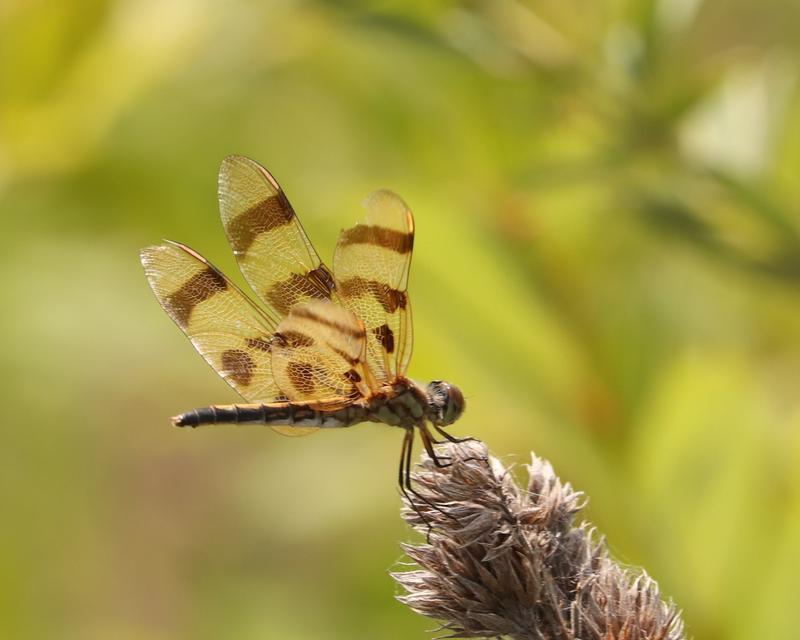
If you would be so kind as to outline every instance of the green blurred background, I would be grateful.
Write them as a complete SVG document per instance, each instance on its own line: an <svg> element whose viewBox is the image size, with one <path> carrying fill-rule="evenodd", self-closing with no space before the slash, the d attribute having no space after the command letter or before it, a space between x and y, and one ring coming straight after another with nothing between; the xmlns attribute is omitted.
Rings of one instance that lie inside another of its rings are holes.
<svg viewBox="0 0 800 640"><path fill-rule="evenodd" d="M411 376L450 379L465 389L469 410L451 432L483 438L503 460L524 464L531 449L553 461L558 473L590 496L589 514L622 562L644 566L684 610L689 631L696 638L796 638L800 622L800 151L800 4L793 0L374 2L140 0L5 1L0 4L0 171L3 433L0 448L0 638L90 639L423 638L434 625L392 600L397 590L387 573L402 558L397 542L415 538L399 519L395 472L401 434L371 425L294 440L256 429L176 430L167 421L175 412L236 397L203 363L151 297L136 251L165 237L185 241L241 281L217 218L217 165L227 153L249 154L277 174L322 256L329 260L338 230L361 218L363 196L381 186L399 191L416 212L417 240L410 284L417 336Z"/></svg>

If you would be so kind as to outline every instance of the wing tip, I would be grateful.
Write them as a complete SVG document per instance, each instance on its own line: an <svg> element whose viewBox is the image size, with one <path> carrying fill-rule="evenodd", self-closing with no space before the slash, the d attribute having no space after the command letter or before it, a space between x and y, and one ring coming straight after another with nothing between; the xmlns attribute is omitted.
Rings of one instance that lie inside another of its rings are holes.
<svg viewBox="0 0 800 640"><path fill-rule="evenodd" d="M144 247L139 250L139 256L141 264L147 269L154 261L157 255L165 249L164 243L159 245L151 245Z"/></svg>
<svg viewBox="0 0 800 640"><path fill-rule="evenodd" d="M368 214L375 212L382 208L392 208L412 221L413 227L413 218L411 214L411 209L404 199L398 193L389 189L383 188L371 192L362 202L362 206L367 210Z"/></svg>
<svg viewBox="0 0 800 640"><path fill-rule="evenodd" d="M232 179L231 174L238 168L242 168L256 172L266 179L275 190L280 191L281 187L270 171L257 161L247 156L239 154L231 154L224 157L220 165L218 183L218 189L221 196L227 189Z"/></svg>
<svg viewBox="0 0 800 640"><path fill-rule="evenodd" d="M143 247L138 251L140 261L143 265L150 260L150 256L156 249L157 245L153 245L151 246Z"/></svg>
<svg viewBox="0 0 800 640"><path fill-rule="evenodd" d="M390 225L398 230L404 230L413 238L415 231L415 224L412 210L405 200L397 193L385 188L371 192L362 202L362 205L366 211L366 222L391 219Z"/></svg>
<svg viewBox="0 0 800 640"><path fill-rule="evenodd" d="M182 243L168 239L163 238L161 244L155 244L144 247L139 250L139 255L141 260L152 259L156 254L175 249L190 250L188 246Z"/></svg>
<svg viewBox="0 0 800 640"><path fill-rule="evenodd" d="M222 161L222 165L234 163L243 162L250 164L256 162L249 157L242 154L234 153L225 156Z"/></svg>

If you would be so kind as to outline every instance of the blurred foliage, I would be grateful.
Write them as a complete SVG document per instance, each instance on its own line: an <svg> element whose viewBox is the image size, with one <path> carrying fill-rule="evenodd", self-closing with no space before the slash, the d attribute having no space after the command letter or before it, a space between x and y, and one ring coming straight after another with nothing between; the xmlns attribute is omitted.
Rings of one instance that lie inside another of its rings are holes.
<svg viewBox="0 0 800 640"><path fill-rule="evenodd" d="M236 270L215 213L216 168L227 153L250 154L277 174L322 255L330 256L337 231L360 217L359 201L378 186L398 190L416 211L418 234L411 284L416 326L414 377L451 379L467 391L469 410L452 431L481 437L499 454L522 463L533 448L591 499L590 513L621 560L645 566L684 610L689 632L700 639L794 638L799 625L800 453L800 2L724 0L350 2L163 0L6 0L0 6L0 208L3 224L2 396L6 413L0 459L0 638L132 639L425 637L430 624L395 602L387 572L401 555L396 542L411 535L400 522L393 470L401 439L393 430L367 426L295 440L260 430L174 430L166 417L194 406L233 400L232 392L205 367L151 297L137 260L137 248L168 237L186 241L233 275Z"/></svg>

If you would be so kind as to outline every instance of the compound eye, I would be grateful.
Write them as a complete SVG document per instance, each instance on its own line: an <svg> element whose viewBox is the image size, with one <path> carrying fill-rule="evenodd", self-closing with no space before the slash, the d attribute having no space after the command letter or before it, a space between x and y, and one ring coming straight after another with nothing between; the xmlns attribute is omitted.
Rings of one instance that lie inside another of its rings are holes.
<svg viewBox="0 0 800 640"><path fill-rule="evenodd" d="M446 389L446 384L442 381L438 380L434 380L429 383L427 388L428 394L431 398L441 403L444 399L447 394Z"/></svg>
<svg viewBox="0 0 800 640"><path fill-rule="evenodd" d="M444 409L444 418L446 423L449 424L458 419L463 412L464 408L464 398L462 393L459 388L453 385L447 385L446 401Z"/></svg>
<svg viewBox="0 0 800 640"><path fill-rule="evenodd" d="M463 411L464 399L459 389L450 383L439 380L430 382L427 388L428 396L430 400L430 419L435 423L441 426L449 425L457 419Z"/></svg>

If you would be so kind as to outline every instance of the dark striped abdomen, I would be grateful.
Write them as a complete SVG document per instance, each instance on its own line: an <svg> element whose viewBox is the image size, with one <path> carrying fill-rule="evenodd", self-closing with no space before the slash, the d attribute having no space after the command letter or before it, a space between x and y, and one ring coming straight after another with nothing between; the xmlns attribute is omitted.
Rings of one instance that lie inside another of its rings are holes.
<svg viewBox="0 0 800 640"><path fill-rule="evenodd" d="M216 405L195 409L172 418L173 424L180 427L193 427L218 424L286 426L308 426L333 428L350 426L364 420L364 409L359 405L352 405L332 411L321 410L305 404L285 402L284 403Z"/></svg>

